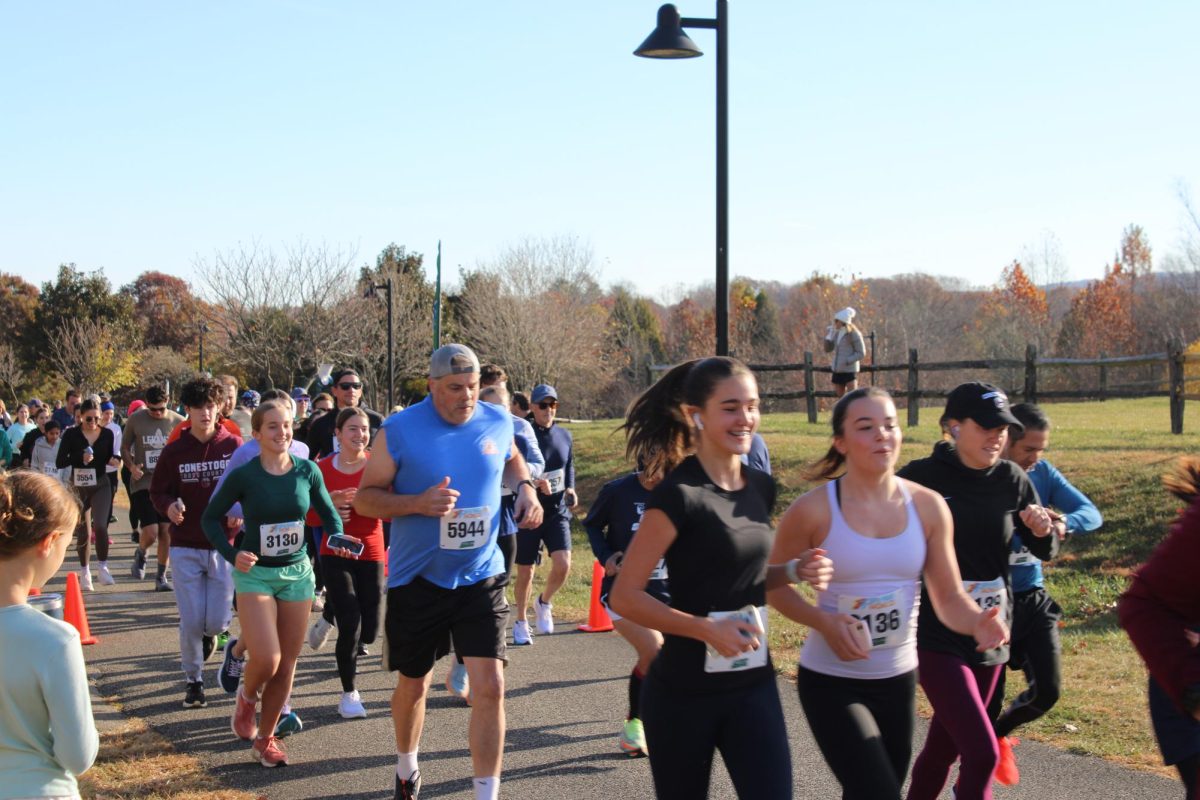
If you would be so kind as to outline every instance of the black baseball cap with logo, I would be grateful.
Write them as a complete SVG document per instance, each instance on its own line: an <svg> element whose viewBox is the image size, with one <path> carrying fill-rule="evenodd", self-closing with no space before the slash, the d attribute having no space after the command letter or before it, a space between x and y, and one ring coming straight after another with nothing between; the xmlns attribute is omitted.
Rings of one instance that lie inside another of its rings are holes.
<svg viewBox="0 0 1200 800"><path fill-rule="evenodd" d="M948 394L944 417L959 420L971 419L986 430L1006 426L1013 426L1023 431L1025 427L1011 411L1009 400L1004 391L993 385L980 382L970 382L959 385Z"/></svg>

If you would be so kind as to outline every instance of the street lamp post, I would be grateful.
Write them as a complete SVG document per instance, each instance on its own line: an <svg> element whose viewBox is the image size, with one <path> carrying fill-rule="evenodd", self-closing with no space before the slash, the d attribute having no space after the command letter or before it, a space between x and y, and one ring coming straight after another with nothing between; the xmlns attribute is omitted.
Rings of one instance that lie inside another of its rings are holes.
<svg viewBox="0 0 1200 800"><path fill-rule="evenodd" d="M388 383L388 413L394 406L394 364L393 321L393 279L389 276L384 284L372 284L368 286L364 294L365 297L375 297L377 291L386 290L387 323L387 361Z"/></svg>
<svg viewBox="0 0 1200 800"><path fill-rule="evenodd" d="M198 329L199 336L198 339L199 343L198 354L198 370L200 373L204 373L204 336L210 330L205 322L200 322Z"/></svg>
<svg viewBox="0 0 1200 800"><path fill-rule="evenodd" d="M715 311L716 331L716 355L725 356L729 353L728 331L729 327L728 286L728 72L728 39L727 0L716 0L716 18L682 18L674 4L660 6L656 28L633 53L642 57L664 59L689 58L704 55L682 29L687 28L715 29L717 42L716 57L716 303Z"/></svg>

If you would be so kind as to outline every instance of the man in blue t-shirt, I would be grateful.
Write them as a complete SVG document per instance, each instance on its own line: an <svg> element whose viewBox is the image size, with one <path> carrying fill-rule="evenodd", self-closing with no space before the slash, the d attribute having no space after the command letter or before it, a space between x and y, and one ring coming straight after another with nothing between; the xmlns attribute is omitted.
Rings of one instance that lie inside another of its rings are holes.
<svg viewBox="0 0 1200 800"><path fill-rule="evenodd" d="M1061 684L1061 646L1058 629L1061 610L1044 588L1041 561L1030 553L1020 535L1015 533L1011 541L1010 572L1013 597L1010 668L1024 670L1029 686L1002 714L1006 670L1002 670L988 710L998 737L1006 737L1017 727L1041 717L1058 702ZM1102 526L1101 514L1091 500L1066 480L1054 466L1041 459L1050 441L1050 422L1044 412L1032 402L1012 406L1011 411L1024 426L1023 432L1012 426L1003 456L1025 469L1044 507L1051 510L1055 531L1061 539L1072 533L1089 533Z"/></svg>
<svg viewBox="0 0 1200 800"><path fill-rule="evenodd" d="M515 511L520 528L538 527L543 515L526 463L515 447L511 414L496 406L478 402L480 364L474 353L464 345L452 344L436 349L431 358L427 398L392 416L382 425L353 506L363 517L392 518L386 622L388 668L400 673L391 704L397 740L395 798L417 798L421 780L417 759L430 672L436 660L449 652L451 642L466 666L472 691L472 718L469 735L476 799L495 800L498 790L504 738L502 665L505 661L505 626L509 610L504 592L503 559L496 543L499 523L501 483L517 492Z"/></svg>

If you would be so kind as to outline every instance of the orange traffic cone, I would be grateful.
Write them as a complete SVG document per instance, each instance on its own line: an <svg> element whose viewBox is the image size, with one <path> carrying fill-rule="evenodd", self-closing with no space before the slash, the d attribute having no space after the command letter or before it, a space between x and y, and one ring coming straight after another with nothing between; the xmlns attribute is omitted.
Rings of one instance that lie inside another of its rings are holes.
<svg viewBox="0 0 1200 800"><path fill-rule="evenodd" d="M74 626L79 633L82 645L91 645L99 643L99 639L91 634L78 577L74 570L67 573L66 588L66 596L64 606L64 620Z"/></svg>
<svg viewBox="0 0 1200 800"><path fill-rule="evenodd" d="M611 620L600 600L602 582L604 575L604 568L599 561L594 560L591 597L588 622L578 626L578 630L585 632L605 632L613 630L613 625Z"/></svg>

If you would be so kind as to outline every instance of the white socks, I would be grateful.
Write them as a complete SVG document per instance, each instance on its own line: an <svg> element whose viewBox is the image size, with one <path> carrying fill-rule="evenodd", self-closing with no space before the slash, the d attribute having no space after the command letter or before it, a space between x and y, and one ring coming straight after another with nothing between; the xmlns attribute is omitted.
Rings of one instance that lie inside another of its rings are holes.
<svg viewBox="0 0 1200 800"><path fill-rule="evenodd" d="M398 753L396 770L398 777L402 780L409 780L413 773L418 771L417 761L418 751L415 750L410 753Z"/></svg>
<svg viewBox="0 0 1200 800"><path fill-rule="evenodd" d="M500 777L477 777L473 780L475 792L475 800L498 800L499 796Z"/></svg>

